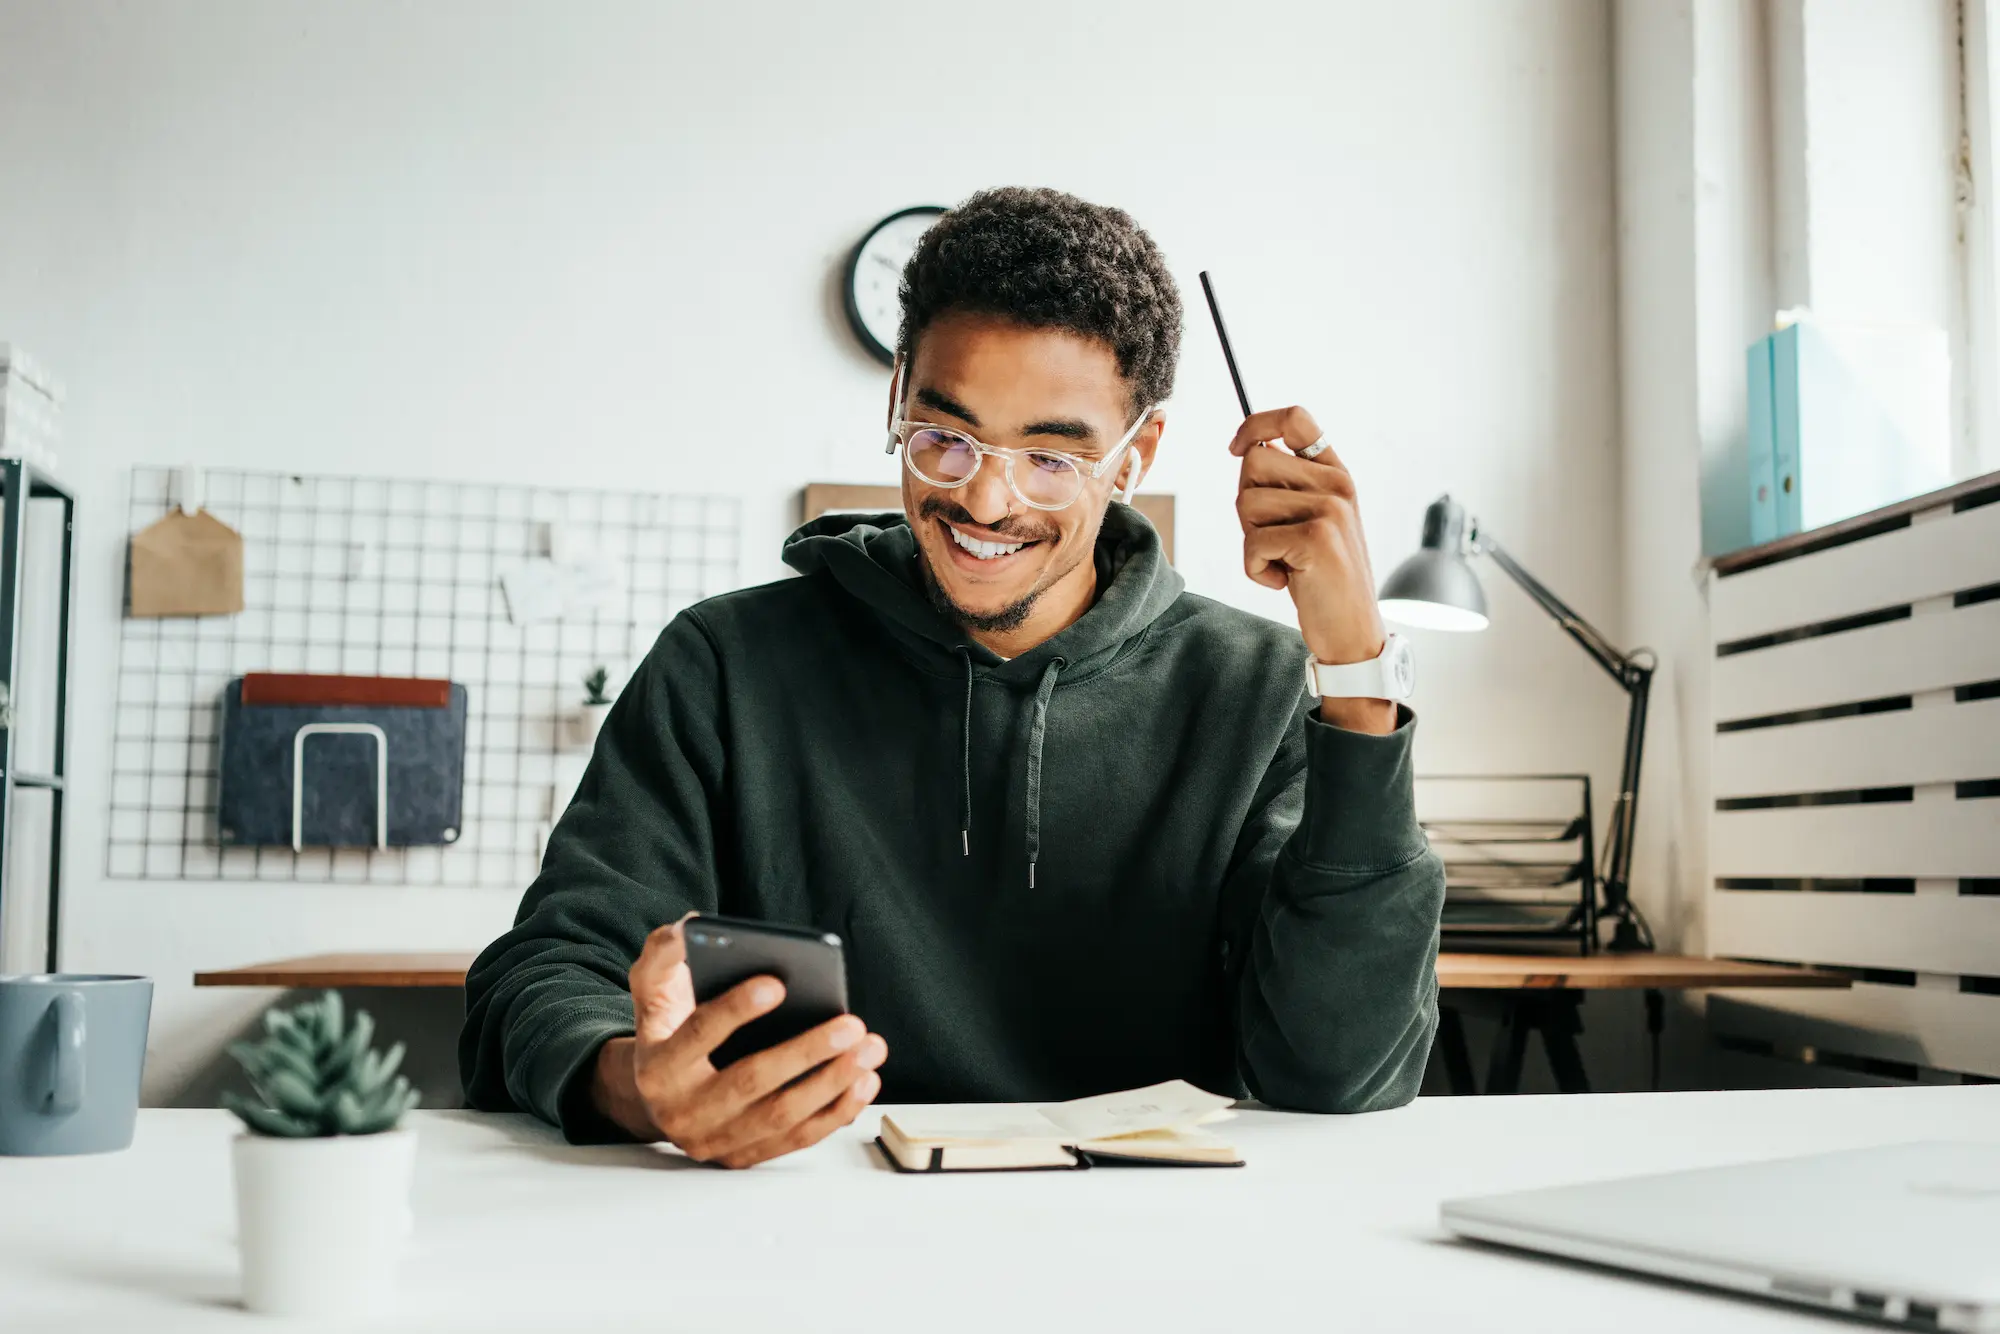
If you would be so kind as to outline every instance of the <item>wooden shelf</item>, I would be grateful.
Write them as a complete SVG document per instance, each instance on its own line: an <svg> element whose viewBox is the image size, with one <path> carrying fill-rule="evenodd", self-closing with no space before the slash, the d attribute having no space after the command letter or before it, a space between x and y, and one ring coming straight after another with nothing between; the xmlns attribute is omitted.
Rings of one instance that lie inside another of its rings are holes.
<svg viewBox="0 0 2000 1334"><path fill-rule="evenodd" d="M1761 544L1716 556L1711 563L1717 575L1727 576L1908 525L1912 515L2000 491L2000 472L1992 472L1820 527L1781 537Z"/></svg>
<svg viewBox="0 0 2000 1334"><path fill-rule="evenodd" d="M1438 960L1439 986L1448 989L1569 989L1574 990L1667 989L1677 990L1736 987L1844 988L1850 985L1844 976L1788 966L1654 954L1578 956L1443 953ZM196 986L323 988L336 987L461 988L476 953L466 952L392 952L320 954L195 974Z"/></svg>
<svg viewBox="0 0 2000 1334"><path fill-rule="evenodd" d="M1608 954L1577 956L1446 953L1438 957L1439 986L1450 989L1689 990L1735 987L1844 988L1851 984L1845 976L1790 966L1660 954Z"/></svg>
<svg viewBox="0 0 2000 1334"><path fill-rule="evenodd" d="M310 988L340 987L463 988L467 971L477 954L472 951L456 952L384 952L319 954L194 974L195 986L281 987Z"/></svg>

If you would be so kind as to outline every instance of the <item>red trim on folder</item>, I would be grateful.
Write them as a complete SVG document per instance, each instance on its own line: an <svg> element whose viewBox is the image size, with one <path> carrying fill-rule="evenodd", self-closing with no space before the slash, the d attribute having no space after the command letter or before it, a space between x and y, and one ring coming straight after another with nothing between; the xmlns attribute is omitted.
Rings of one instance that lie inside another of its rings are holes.
<svg viewBox="0 0 2000 1334"><path fill-rule="evenodd" d="M242 679L240 702L244 705L358 705L444 708L450 705L451 682L447 680L307 674L248 673Z"/></svg>

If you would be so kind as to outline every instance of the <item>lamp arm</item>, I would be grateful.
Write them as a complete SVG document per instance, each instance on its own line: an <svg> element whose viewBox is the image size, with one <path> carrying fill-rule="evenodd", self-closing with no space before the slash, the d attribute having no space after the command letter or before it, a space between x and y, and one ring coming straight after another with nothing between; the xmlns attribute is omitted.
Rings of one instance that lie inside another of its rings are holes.
<svg viewBox="0 0 2000 1334"><path fill-rule="evenodd" d="M1626 671L1629 706L1620 781L1609 824L1604 867L1600 879L1606 915L1617 919L1610 947L1615 950L1651 948L1650 933L1640 934L1630 902L1630 875L1634 849L1642 755L1653 667L1648 653L1646 661L1629 661Z"/></svg>
<svg viewBox="0 0 2000 1334"><path fill-rule="evenodd" d="M1475 551L1491 558L1609 674L1629 691L1634 686L1631 677L1632 660L1517 562L1498 544L1481 532L1474 535Z"/></svg>
<svg viewBox="0 0 2000 1334"><path fill-rule="evenodd" d="M1639 786L1651 681L1656 666L1652 653L1643 649L1630 654L1621 651L1517 562L1501 546L1475 529L1471 539L1473 549L1491 558L1628 693L1628 718L1618 790L1611 813L1600 883L1605 914L1616 922L1610 948L1614 950L1651 949L1650 932L1642 928L1630 900L1630 873L1634 852Z"/></svg>

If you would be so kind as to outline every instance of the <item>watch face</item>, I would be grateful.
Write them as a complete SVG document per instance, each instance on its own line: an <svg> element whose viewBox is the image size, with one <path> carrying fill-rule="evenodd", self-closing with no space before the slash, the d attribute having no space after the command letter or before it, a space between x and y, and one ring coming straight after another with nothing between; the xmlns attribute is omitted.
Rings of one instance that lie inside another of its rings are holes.
<svg viewBox="0 0 2000 1334"><path fill-rule="evenodd" d="M1396 692L1396 699L1405 699L1413 695L1415 683L1414 652L1409 641L1399 636L1392 636L1389 641L1390 651L1386 665L1389 680Z"/></svg>
<svg viewBox="0 0 2000 1334"><path fill-rule="evenodd" d="M845 297L849 322L865 348L885 364L891 364L900 316L898 293L902 272L923 234L945 210L937 206L918 206L893 214L876 225L858 244L849 261Z"/></svg>

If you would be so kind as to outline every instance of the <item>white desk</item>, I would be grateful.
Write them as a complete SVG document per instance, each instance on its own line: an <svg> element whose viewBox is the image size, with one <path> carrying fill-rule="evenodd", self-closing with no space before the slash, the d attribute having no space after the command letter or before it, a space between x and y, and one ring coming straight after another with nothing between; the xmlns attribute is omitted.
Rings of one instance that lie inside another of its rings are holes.
<svg viewBox="0 0 2000 1334"><path fill-rule="evenodd" d="M1914 1139L2000 1140L2000 1086L1423 1100L1402 1111L1345 1119L1248 1112L1230 1127L1251 1162L1245 1170L1131 1170L916 1178L889 1173L864 1143L876 1117L804 1155L734 1175L644 1148L573 1149L527 1118L421 1112L415 1237L392 1327L575 1330L1041 1330L1224 1329L1834 1330L1825 1317L1446 1242L1436 1226L1437 1203L1446 1196ZM0 1330L140 1327L153 1331L269 1328L238 1310L227 1146L235 1124L224 1112L147 1110L129 1153L81 1159L0 1159Z"/></svg>

